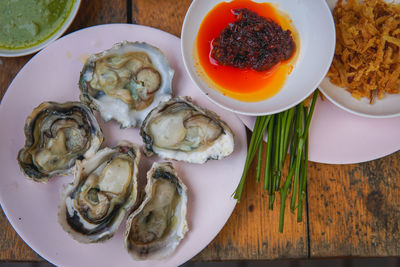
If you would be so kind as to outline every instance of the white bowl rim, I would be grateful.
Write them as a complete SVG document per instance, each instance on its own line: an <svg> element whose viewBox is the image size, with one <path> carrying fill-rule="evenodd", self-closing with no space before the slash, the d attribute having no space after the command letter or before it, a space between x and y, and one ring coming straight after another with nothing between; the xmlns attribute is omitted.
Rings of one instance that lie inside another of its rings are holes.
<svg viewBox="0 0 400 267"><path fill-rule="evenodd" d="M329 94L327 89L326 91L323 85L322 87L320 83L319 89L322 94L332 103L338 107L348 112L358 116L368 118L381 119L399 117L400 115L400 110L396 112L385 114L378 114L362 112L356 110L351 108L344 105L334 98L329 95ZM330 81L326 82L329 83L333 85ZM344 90L346 89L344 88L339 87ZM350 94L349 97L353 97Z"/></svg>
<svg viewBox="0 0 400 267"><path fill-rule="evenodd" d="M71 24L72 22L75 18L80 6L81 2L81 0L75 0L74 5L70 13L67 18L59 29L59 30L49 37L42 42L34 46L26 48L20 49L0 49L0 56L5 57L16 57L28 55L36 52L42 49L60 37L68 28Z"/></svg>
<svg viewBox="0 0 400 267"><path fill-rule="evenodd" d="M208 95L202 87L198 85L189 68L190 60L186 57L185 53L184 42L183 42L186 30L186 28L190 26L187 22L188 18L193 11L193 7L195 3L199 2L201 0L193 0L185 16L182 27L181 34L181 50L184 64L187 72L192 81L201 92L206 95L209 100L219 106L234 113L244 115L253 116L257 116L275 114L283 111L293 107L303 101L313 93L319 86L325 77L329 69L334 56L335 46L335 42L331 43L329 48L331 53L329 55L329 64L326 65L323 70L324 75L318 78L318 81L312 86L310 88L305 95L292 103L281 108L268 111L260 112L249 112L241 110L234 109L226 106ZM336 33L334 21L332 15L327 18L329 22L333 35L333 39L336 40ZM331 14L330 8L327 2L325 1L320 1L323 6L323 8ZM230 99L239 103L245 104L248 102L244 102L232 98ZM226 2L230 2L233 0L222 0Z"/></svg>
<svg viewBox="0 0 400 267"><path fill-rule="evenodd" d="M389 118L400 117L400 110L393 112L387 112L384 114L379 114L372 112L374 111L366 112L356 110L356 107L349 105L345 105L341 100L330 94L329 86L333 86L341 88L344 92L345 88L337 86L331 83L328 77L324 77L319 86L319 89L324 96L328 99L335 105L340 108L348 112L361 117L370 118L380 119ZM331 11L336 4L338 0L326 0L326 2L329 7ZM348 97L353 97L347 91L342 94L348 94ZM395 3L400 3L400 0L394 0ZM390 97L390 94L386 94L386 97ZM386 0L384 1L390 2L390 0ZM325 85L327 86L325 89ZM380 100L375 100L378 101Z"/></svg>

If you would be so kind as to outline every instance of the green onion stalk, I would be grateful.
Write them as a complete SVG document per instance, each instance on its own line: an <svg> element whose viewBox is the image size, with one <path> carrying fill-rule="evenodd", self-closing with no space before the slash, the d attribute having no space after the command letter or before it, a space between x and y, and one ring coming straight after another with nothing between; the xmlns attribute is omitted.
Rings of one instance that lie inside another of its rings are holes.
<svg viewBox="0 0 400 267"><path fill-rule="evenodd" d="M248 171L255 155L256 151L263 139L264 133L270 119L270 116L259 116L256 120L248 151L243 172L241 178L240 182L234 193L234 199L235 199L239 202L240 202L245 181Z"/></svg>
<svg viewBox="0 0 400 267"><path fill-rule="evenodd" d="M251 164L257 152L258 152L256 172L256 181L260 182L262 165L264 164L264 179L263 188L268 192L269 200L269 209L272 209L275 198L275 191L279 191L281 199L280 207L279 232L283 232L285 208L288 193L291 189L290 211L294 214L297 198L297 221L302 221L302 214L306 190L306 186L308 155L308 134L310 124L318 94L318 89L313 94L311 105L309 109L305 108L302 103L292 108L277 114L257 117L251 138L243 172L241 178L240 182L233 196L239 203L241 198L247 174ZM282 171L288 152L290 156L288 175L281 186L281 177ZM263 138L266 131L268 139L265 151L265 162L262 161L263 149Z"/></svg>

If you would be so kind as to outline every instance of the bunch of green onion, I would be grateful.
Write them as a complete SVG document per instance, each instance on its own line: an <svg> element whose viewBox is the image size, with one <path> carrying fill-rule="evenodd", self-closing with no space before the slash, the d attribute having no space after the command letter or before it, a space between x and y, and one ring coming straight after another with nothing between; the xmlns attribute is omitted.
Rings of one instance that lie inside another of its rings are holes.
<svg viewBox="0 0 400 267"><path fill-rule="evenodd" d="M310 107L306 107L301 103L294 107L277 114L262 116L257 117L251 138L243 172L240 182L235 192L234 197L239 202L241 198L246 177L252 161L258 150L258 159L256 173L256 179L260 182L262 161L263 136L267 130L268 138L266 152L264 174L264 190L268 190L269 209L273 209L275 197L275 192L279 191L281 199L279 228L279 232L283 232L285 205L289 189L291 192L290 209L293 214L296 209L296 197L297 199L297 221L301 223L305 195L308 157L308 135L309 127L314 110L319 90L315 90ZM282 170L288 151L290 155L288 174L285 180L281 184Z"/></svg>

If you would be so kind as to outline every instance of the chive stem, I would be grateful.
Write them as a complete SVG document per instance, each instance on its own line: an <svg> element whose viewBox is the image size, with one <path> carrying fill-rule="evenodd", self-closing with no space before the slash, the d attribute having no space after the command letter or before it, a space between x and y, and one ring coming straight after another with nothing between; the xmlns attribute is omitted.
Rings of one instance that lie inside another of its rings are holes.
<svg viewBox="0 0 400 267"><path fill-rule="evenodd" d="M292 213L294 213L295 207L296 196L297 192L299 177L300 169L300 165L301 161L304 142L304 139L302 135L303 131L303 105L301 102L299 105L299 111L297 114L297 120L298 118L296 133L298 135L298 139L296 155L295 162L295 171L293 185L293 186L290 209Z"/></svg>
<svg viewBox="0 0 400 267"><path fill-rule="evenodd" d="M306 184L307 179L307 175L308 151L308 136L305 140L303 158L301 165L302 169L301 168L300 178L300 182L298 196L297 218L297 222L301 222L302 220L303 205L304 201Z"/></svg>
<svg viewBox="0 0 400 267"><path fill-rule="evenodd" d="M272 192L272 194L269 194L269 209L272 210L273 210L273 205L275 198L275 192Z"/></svg>
<svg viewBox="0 0 400 267"><path fill-rule="evenodd" d="M274 128L274 132L273 137L276 139L273 139L274 156L273 159L273 181L272 190L276 190L277 187L279 187L278 182L278 176L280 175L279 170L279 147L280 139L281 119L282 115L280 112L277 116L276 121L276 127Z"/></svg>
<svg viewBox="0 0 400 267"><path fill-rule="evenodd" d="M247 155L246 157L244 169L239 184L234 193L234 199L235 199L239 202L240 202L243 190L246 177L252 161L255 155L256 149L258 148L259 144L262 140L266 127L268 124L269 119L270 121L270 116L259 116L256 120L253 132L251 136L250 143Z"/></svg>
<svg viewBox="0 0 400 267"><path fill-rule="evenodd" d="M268 136L267 143L266 158L265 162L264 181L264 190L268 190L268 192L272 194L272 189L271 170L271 157L272 151L273 137L272 139L273 133L275 118L273 114L270 121L268 125Z"/></svg>
<svg viewBox="0 0 400 267"><path fill-rule="evenodd" d="M286 179L280 191L281 199L280 213L279 226L279 232L283 233L284 221L285 207L288 190L291 184L292 179L295 167L293 165L290 169Z"/></svg>
<svg viewBox="0 0 400 267"><path fill-rule="evenodd" d="M259 182L260 180L262 158L262 154L263 142L261 141L258 148L258 159L256 171L256 181Z"/></svg>
<svg viewBox="0 0 400 267"><path fill-rule="evenodd" d="M307 115L303 136L305 139L304 150L304 154L301 173L301 180L299 188L298 202L297 215L297 221L300 222L302 221L303 205L306 193L307 176L308 170L308 157L309 149L308 145L309 141L309 135L308 137L309 128L315 107L317 99L318 94L318 90L316 90L313 95L313 96L310 108Z"/></svg>

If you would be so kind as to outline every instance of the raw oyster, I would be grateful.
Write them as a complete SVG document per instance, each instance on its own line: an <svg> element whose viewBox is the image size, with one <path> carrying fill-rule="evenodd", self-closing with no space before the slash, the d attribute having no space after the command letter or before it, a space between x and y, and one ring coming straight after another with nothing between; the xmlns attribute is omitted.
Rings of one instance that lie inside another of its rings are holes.
<svg viewBox="0 0 400 267"><path fill-rule="evenodd" d="M105 148L97 152L94 156L82 162L78 161L73 183L67 185L62 194L59 209L58 220L63 229L67 232L76 240L83 243L89 243L103 241L111 238L119 226L124 216L133 206L137 198L137 178L140 155L139 149L128 141L122 141L114 148Z"/></svg>
<svg viewBox="0 0 400 267"><path fill-rule="evenodd" d="M164 54L157 48L146 43L132 42L123 41L125 42L115 44L111 49L90 56L86 62L81 73L79 85L81 92L80 99L84 103L99 111L106 122L112 119L117 120L123 128L131 127L135 127L141 123L149 111L159 104L159 102L168 100L171 96L171 92L172 80L174 72L171 68Z"/></svg>
<svg viewBox="0 0 400 267"><path fill-rule="evenodd" d="M145 189L146 195L144 200L140 207L128 217L125 234L125 247L133 258L138 260L157 259L165 258L173 252L183 238L188 229L186 218L187 206L187 191L186 187L179 178L171 162L165 162L163 163L154 163L147 175L147 184Z"/></svg>
<svg viewBox="0 0 400 267"><path fill-rule="evenodd" d="M71 174L76 160L87 158L94 154L100 146L103 140L103 135L96 119L89 108L79 102L68 102L64 103L48 102L44 102L34 109L26 120L24 130L26 139L24 147L19 151L17 160L21 169L25 175L35 181L46 182L52 177L56 175L64 175Z"/></svg>
<svg viewBox="0 0 400 267"><path fill-rule="evenodd" d="M154 153L163 158L168 159L172 159L194 163L203 163L210 159L221 159L231 154L234 148L234 138L231 130L226 123L221 120L218 115L210 111L204 109L192 103L188 96L183 98L175 98L161 104L150 112L143 123L140 132L145 145L144 151L147 156L151 156Z"/></svg>

